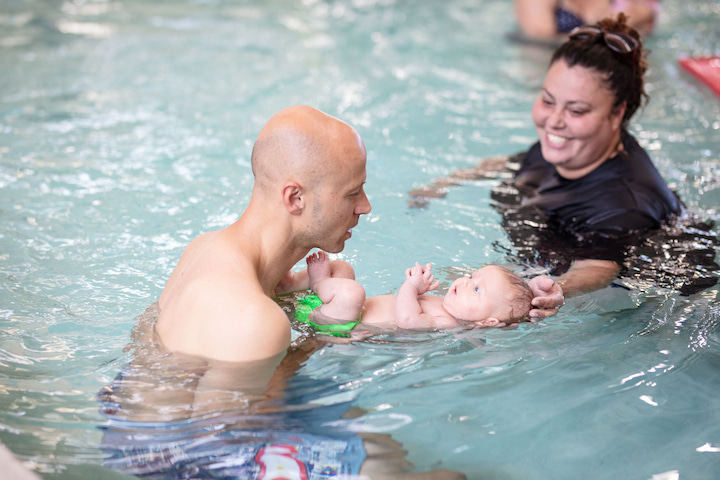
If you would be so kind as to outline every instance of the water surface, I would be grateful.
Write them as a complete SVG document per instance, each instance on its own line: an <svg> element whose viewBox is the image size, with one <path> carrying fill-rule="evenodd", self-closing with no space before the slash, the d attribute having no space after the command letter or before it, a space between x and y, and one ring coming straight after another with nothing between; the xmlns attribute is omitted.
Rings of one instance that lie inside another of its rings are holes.
<svg viewBox="0 0 720 480"><path fill-rule="evenodd" d="M502 0L398 1L141 1L74 2L18 0L0 4L0 379L0 440L44 478L110 478L116 474L102 466L106 454L99 449L105 418L98 412L97 390L110 383L130 358L124 350L136 317L157 299L184 246L197 235L233 222L247 204L251 190L250 151L258 131L274 112L293 104L311 104L357 127L368 148L368 193L374 209L358 226L341 257L351 262L370 295L389 293L400 285L404 269L416 261L432 262L445 280L454 273L446 267L473 268L487 262L505 262L512 248L489 201L494 179L472 182L421 210L408 209L406 192L454 169L474 165L481 157L522 151L536 139L529 111L542 82L549 51L506 42L503 35L513 28L511 5ZM718 303L718 286L688 297L651 285L641 291L606 290L571 301L554 319L516 329L403 336L323 349L310 358L298 376L323 385L312 400L317 403L347 403L367 413L337 428L387 433L403 443L417 469L454 468L475 479L648 478L676 470L682 478L714 478L720 471ZM664 4L658 33L650 40L649 103L630 128L650 152L665 179L702 220L720 220L720 99L676 65L680 55L720 55L719 4L693 0Z"/></svg>

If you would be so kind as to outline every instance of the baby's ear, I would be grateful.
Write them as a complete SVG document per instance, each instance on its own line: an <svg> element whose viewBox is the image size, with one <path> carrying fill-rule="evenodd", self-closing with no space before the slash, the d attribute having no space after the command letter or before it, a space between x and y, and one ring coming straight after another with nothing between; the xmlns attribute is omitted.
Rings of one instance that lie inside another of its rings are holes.
<svg viewBox="0 0 720 480"><path fill-rule="evenodd" d="M506 324L493 317L492 317L487 318L487 319L476 322L476 326L483 328L501 327L505 327L507 325Z"/></svg>

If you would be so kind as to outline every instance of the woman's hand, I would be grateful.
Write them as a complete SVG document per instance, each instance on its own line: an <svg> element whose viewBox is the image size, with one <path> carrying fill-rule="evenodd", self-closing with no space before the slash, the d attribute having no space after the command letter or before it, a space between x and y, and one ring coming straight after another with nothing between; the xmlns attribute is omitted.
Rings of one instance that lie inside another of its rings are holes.
<svg viewBox="0 0 720 480"><path fill-rule="evenodd" d="M529 313L532 321L552 316L558 313L561 306L564 305L564 298L563 291L560 285L548 276L539 276L530 280L528 283L533 293L532 304L534 308Z"/></svg>

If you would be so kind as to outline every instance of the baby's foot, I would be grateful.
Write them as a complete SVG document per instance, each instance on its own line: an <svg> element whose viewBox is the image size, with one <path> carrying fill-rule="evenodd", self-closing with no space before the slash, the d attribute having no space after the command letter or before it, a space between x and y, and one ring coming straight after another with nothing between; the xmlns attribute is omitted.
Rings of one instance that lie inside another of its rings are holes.
<svg viewBox="0 0 720 480"><path fill-rule="evenodd" d="M308 267L308 273L310 286L311 290L320 281L331 277L331 264L327 253L323 251L319 251L308 256L306 260Z"/></svg>

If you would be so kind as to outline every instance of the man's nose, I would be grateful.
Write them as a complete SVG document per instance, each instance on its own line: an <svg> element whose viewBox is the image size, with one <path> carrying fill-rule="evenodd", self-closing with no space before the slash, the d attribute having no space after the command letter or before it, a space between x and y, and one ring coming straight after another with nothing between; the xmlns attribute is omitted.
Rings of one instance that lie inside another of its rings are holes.
<svg viewBox="0 0 720 480"><path fill-rule="evenodd" d="M355 210L358 215L366 214L370 212L372 208L368 198L365 192L363 192L361 201L360 201Z"/></svg>

